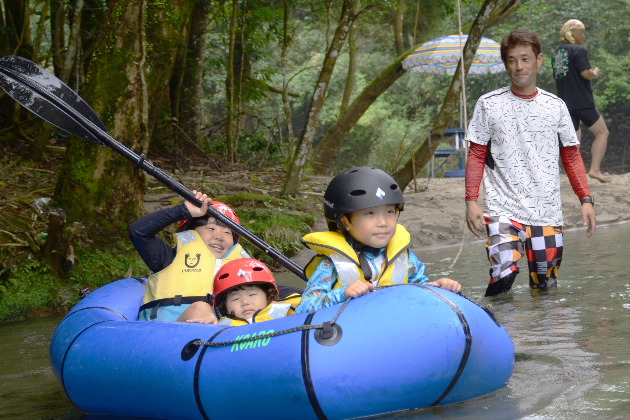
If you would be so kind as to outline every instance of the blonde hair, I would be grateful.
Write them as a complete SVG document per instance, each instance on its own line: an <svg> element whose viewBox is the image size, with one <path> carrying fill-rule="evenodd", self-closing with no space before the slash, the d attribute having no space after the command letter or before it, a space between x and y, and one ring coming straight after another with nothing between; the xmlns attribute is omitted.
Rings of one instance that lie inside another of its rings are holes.
<svg viewBox="0 0 630 420"><path fill-rule="evenodd" d="M580 21L576 19L569 19L562 27L560 33L560 37L562 41L567 41L571 43L575 43L575 40L573 36L572 31L576 29L585 29L584 24Z"/></svg>

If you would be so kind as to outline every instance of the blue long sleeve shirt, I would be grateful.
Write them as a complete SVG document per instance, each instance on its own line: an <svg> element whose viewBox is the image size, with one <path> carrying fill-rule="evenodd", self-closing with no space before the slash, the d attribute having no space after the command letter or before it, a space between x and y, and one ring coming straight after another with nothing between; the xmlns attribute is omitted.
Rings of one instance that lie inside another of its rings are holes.
<svg viewBox="0 0 630 420"><path fill-rule="evenodd" d="M313 273L310 277L300 303L294 312L299 313L303 313L312 312L316 310L344 302L347 298L343 295L347 286L336 289L332 289L337 279L337 272L334 265L330 259L324 258L318 265ZM409 251L409 260L408 283L417 283L426 284L430 280L424 275L425 267L424 263L420 262L413 253ZM366 251L365 255L372 269L375 279L380 274L381 266L375 263L375 259L379 257L386 250L382 247L376 255Z"/></svg>

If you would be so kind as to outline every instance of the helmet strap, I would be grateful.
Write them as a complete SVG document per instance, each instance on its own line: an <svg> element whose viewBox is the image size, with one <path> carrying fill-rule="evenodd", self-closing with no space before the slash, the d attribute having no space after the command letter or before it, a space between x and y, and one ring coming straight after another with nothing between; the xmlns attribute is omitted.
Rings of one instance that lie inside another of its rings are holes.
<svg viewBox="0 0 630 420"><path fill-rule="evenodd" d="M354 247L355 251L359 259L360 267L363 273L364 277L367 281L371 281L373 275L371 267L365 255L365 248L369 248L363 244L357 241Z"/></svg>
<svg viewBox="0 0 630 420"><path fill-rule="evenodd" d="M337 224L345 238L349 242L356 253L358 257L361 270L363 273L364 277L367 281L371 281L373 277L372 269L369 263L365 254L366 251L372 252L374 254L378 253L379 250L364 244L356 240L347 230L340 219Z"/></svg>

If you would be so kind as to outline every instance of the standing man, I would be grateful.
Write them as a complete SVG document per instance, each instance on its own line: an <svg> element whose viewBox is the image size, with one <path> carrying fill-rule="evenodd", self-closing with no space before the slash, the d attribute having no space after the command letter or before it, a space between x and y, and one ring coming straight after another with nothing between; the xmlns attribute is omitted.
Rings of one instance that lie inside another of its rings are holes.
<svg viewBox="0 0 630 420"><path fill-rule="evenodd" d="M560 98L536 87L537 70L542 64L542 45L536 34L529 29L519 28L507 34L501 44L502 59L512 81L511 85L483 95L477 102L467 135L470 146L465 178L466 188L467 222L469 228L478 238L483 231L479 222L486 225L488 240L486 247L491 266L489 283L485 296L492 296L509 291L519 271L518 261L524 254L528 257L530 287L544 289L557 287L557 275L563 253L563 221L561 207L559 167L560 156L574 191L581 202L583 223L587 226L587 238L595 231L595 214L584 167L578 148L579 143L566 106ZM477 204L480 181L484 180L484 211Z"/></svg>
<svg viewBox="0 0 630 420"><path fill-rule="evenodd" d="M564 100L570 113L574 128L580 141L582 132L579 124L581 120L595 136L591 151L592 158L589 176L602 182L607 182L606 174L601 173L600 166L606 150L609 132L603 118L595 105L590 80L599 78L601 71L597 68L592 69L587 56L587 52L582 45L585 38L585 26L580 20L572 19L563 24L560 34L562 43L554 53L552 59L553 70L557 88L558 96Z"/></svg>

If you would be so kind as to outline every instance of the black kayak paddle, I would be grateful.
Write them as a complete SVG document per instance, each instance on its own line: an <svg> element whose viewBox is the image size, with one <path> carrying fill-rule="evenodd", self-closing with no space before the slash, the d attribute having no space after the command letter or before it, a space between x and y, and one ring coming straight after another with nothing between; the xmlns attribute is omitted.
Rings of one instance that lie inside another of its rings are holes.
<svg viewBox="0 0 630 420"><path fill-rule="evenodd" d="M137 169L141 169L154 177L164 185L196 206L201 207L203 203L186 187L146 160L144 154L138 155L109 135L103 123L92 108L74 91L52 74L39 65L25 58L17 56L0 57L0 87L17 102L34 114L51 124L72 135L94 144L108 146L134 163ZM208 214L224 224L299 277L306 281L307 279L302 268L252 233L212 207L208 206Z"/></svg>

